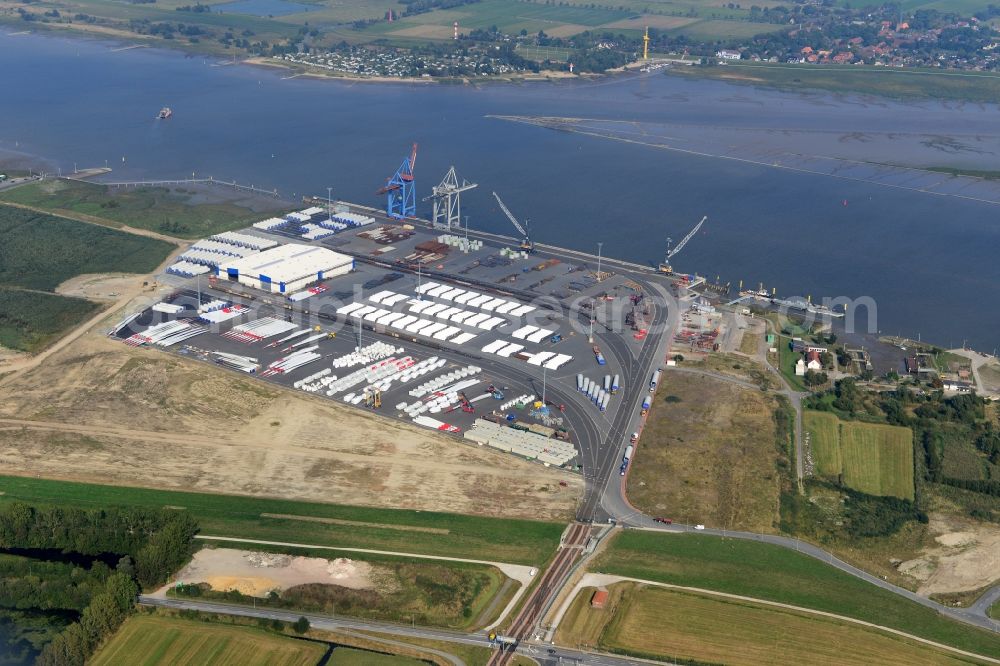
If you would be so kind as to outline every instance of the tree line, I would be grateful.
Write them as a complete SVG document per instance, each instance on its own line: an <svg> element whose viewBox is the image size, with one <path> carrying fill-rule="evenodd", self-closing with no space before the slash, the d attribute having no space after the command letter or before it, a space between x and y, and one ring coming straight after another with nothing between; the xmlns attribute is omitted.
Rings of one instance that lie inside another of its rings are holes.
<svg viewBox="0 0 1000 666"><path fill-rule="evenodd" d="M192 540L198 529L195 521L185 512L136 508L82 509L74 507L48 506L40 507L18 502L0 505L0 548L57 549L67 553L90 555L115 554L121 556L129 555L134 562L135 574L140 585L148 587L163 583L170 574L184 563L190 555Z"/></svg>
<svg viewBox="0 0 1000 666"><path fill-rule="evenodd" d="M138 592L138 587L127 571L119 571L108 578L103 591L93 596L90 602L83 610L79 621L70 625L45 646L36 661L36 666L82 666L98 647L117 630L127 617L133 613Z"/></svg>
<svg viewBox="0 0 1000 666"><path fill-rule="evenodd" d="M140 508L87 509L59 506L36 506L20 502L0 504L0 549L16 549L25 555L0 555L0 608L37 610L56 609L80 610L79 619L58 633L42 650L36 662L42 666L81 666L133 611L140 586L151 587L162 583L190 557L194 535L199 531L196 522L185 512ZM29 555L35 549L107 559L109 555L119 556L114 572L101 561L95 561L89 569L33 559Z"/></svg>

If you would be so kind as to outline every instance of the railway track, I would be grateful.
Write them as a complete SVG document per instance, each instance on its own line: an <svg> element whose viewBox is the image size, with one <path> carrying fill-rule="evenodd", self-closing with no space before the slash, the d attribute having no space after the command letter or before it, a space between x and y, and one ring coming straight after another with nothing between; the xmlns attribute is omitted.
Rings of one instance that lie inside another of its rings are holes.
<svg viewBox="0 0 1000 666"><path fill-rule="evenodd" d="M576 560L580 555L591 534L591 525L578 522L571 524L564 540L554 560L542 575L536 587L531 592L505 636L519 642L530 635L552 596L560 590L565 578ZM505 666L516 652L512 649L493 652L487 666Z"/></svg>

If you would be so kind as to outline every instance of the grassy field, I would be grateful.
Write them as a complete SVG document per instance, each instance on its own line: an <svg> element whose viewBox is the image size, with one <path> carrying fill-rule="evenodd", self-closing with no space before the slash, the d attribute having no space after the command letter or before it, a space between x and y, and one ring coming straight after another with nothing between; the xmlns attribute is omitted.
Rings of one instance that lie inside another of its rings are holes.
<svg viewBox="0 0 1000 666"><path fill-rule="evenodd" d="M956 372L960 369L971 370L971 360L964 356L945 351L942 351L935 355L934 361L939 371L944 372Z"/></svg>
<svg viewBox="0 0 1000 666"><path fill-rule="evenodd" d="M102 647L88 663L92 666L147 666L168 665L175 666L196 665L201 666L239 664L243 666L313 666L319 662L326 650L322 644L306 642L249 627L226 626L170 617L140 615L129 618L108 644Z"/></svg>
<svg viewBox="0 0 1000 666"><path fill-rule="evenodd" d="M612 602L603 610L590 608L588 601L594 588L584 589L575 601L571 619L584 630L592 645L605 650L664 661L691 660L700 663L722 663L738 666L762 664L835 664L842 666L861 666L871 663L876 654L878 663L887 666L905 666L911 664L966 664L970 661L893 636L846 622L753 603L626 583L611 586ZM572 632L562 635L563 644L572 644Z"/></svg>
<svg viewBox="0 0 1000 666"><path fill-rule="evenodd" d="M193 191L160 187L134 188L111 188L97 184L59 179L53 179L12 189L0 197L5 200L61 214L86 216L113 226L130 226L188 239L200 238L223 231L244 227L262 218L261 214L237 203L193 203Z"/></svg>
<svg viewBox="0 0 1000 666"><path fill-rule="evenodd" d="M68 330L83 322L100 308L99 304L83 299L0 287L0 347L33 353L41 350Z"/></svg>
<svg viewBox="0 0 1000 666"><path fill-rule="evenodd" d="M827 65L813 65L773 64L762 63L742 64L729 63L725 66L673 68L667 71L672 75L715 78L730 81L794 90L815 89L841 93L856 93L901 99L912 98L950 99L986 103L994 102L1000 95L1000 75L980 72L944 72L935 70Z"/></svg>
<svg viewBox="0 0 1000 666"><path fill-rule="evenodd" d="M54 503L84 506L116 506L182 507L198 520L202 534L291 542L315 545L355 547L423 554L442 555L532 565L543 564L554 551L565 525L557 523L494 519L454 514L374 508L245 497L192 493L64 482L20 477L0 477L0 502L18 500L41 503ZM312 517L321 521L306 521L293 517ZM267 517L263 514L286 516L290 518Z"/></svg>
<svg viewBox="0 0 1000 666"><path fill-rule="evenodd" d="M176 7L195 4L184 0L161 0L155 3L123 3L112 0L49 0L32 5L31 10L39 17L47 10L56 7L65 18L82 14L95 18L94 24L75 19L72 23L59 22L49 23L33 22L33 30L66 30L104 38L121 35L154 42L165 47L181 48L202 53L222 55L231 53L217 40L227 29L237 33L251 30L254 39L275 43L293 36L298 28L289 17L278 20L242 14L207 12L177 12ZM174 24L181 23L199 28L215 36L209 39L203 35L196 43L182 36L170 40L141 36L130 28L131 21L164 22ZM0 17L0 22L24 26L20 18L15 14ZM308 14L299 14L299 26L308 20ZM376 16L380 16L385 9L380 9Z"/></svg>
<svg viewBox="0 0 1000 666"><path fill-rule="evenodd" d="M708 19L695 22L675 29L669 32L685 35L693 39L699 39L707 41L750 38L763 33L775 32L785 27L773 24L744 21Z"/></svg>
<svg viewBox="0 0 1000 666"><path fill-rule="evenodd" d="M914 494L912 433L908 428L851 421L841 421L834 415L820 412L806 411L803 418L805 427L810 433L817 474L840 481L846 486L873 495L887 495L913 500Z"/></svg>
<svg viewBox="0 0 1000 666"><path fill-rule="evenodd" d="M988 611L989 617L1000 620L1000 600L992 605Z"/></svg>
<svg viewBox="0 0 1000 666"><path fill-rule="evenodd" d="M629 478L628 495L631 503L648 514L668 517L689 524L701 523L733 529L773 532L778 520L777 512L780 481L776 466L780 453L775 443L774 401L762 392L738 387L730 383L705 376L675 373L659 393L648 418Z"/></svg>
<svg viewBox="0 0 1000 666"><path fill-rule="evenodd" d="M608 597L604 609L596 609L591 606L591 600L597 588L585 587L580 589L560 623L554 638L556 644L574 647L597 649L604 648L603 640L609 623L615 616L626 593L631 594L636 585L632 583L621 583L607 587Z"/></svg>
<svg viewBox="0 0 1000 666"><path fill-rule="evenodd" d="M385 22L376 23L359 32L363 35L391 37L395 34L416 36L415 26L437 27L437 31L429 30L421 34L429 38L450 39L454 22L458 21L461 31L467 32L473 29L488 29L494 26L507 34L518 34L522 29L533 35L541 30L553 36L566 37L625 18L629 13L616 9L524 2L517 0L484 0L474 5L445 10L439 10L407 17L391 23Z"/></svg>
<svg viewBox="0 0 1000 666"><path fill-rule="evenodd" d="M762 364L756 361L734 353L724 353L720 352L710 354L696 360L684 360L684 366L688 368L703 370L732 377L747 382L755 384L764 390L778 389L778 383L765 368Z"/></svg>
<svg viewBox="0 0 1000 666"><path fill-rule="evenodd" d="M151 272L163 261L175 247L168 242L142 237L94 225L0 204L0 235L4 240L0 245L0 285L15 286L46 291L50 291L67 279L80 274L120 272L141 274Z"/></svg>
<svg viewBox="0 0 1000 666"><path fill-rule="evenodd" d="M994 657L1000 656L1000 636L944 618L932 610L871 585L810 557L782 547L745 540L723 539L693 534L671 535L632 531L620 533L589 569L595 571L736 594L834 613L890 627L945 644Z"/></svg>
<svg viewBox="0 0 1000 666"><path fill-rule="evenodd" d="M740 352L752 356L756 354L762 338L761 334L745 331L741 338L739 349Z"/></svg>
<svg viewBox="0 0 1000 666"><path fill-rule="evenodd" d="M800 391L807 391L812 390L804 385L803 378L795 374L795 367L798 359L803 358L801 354L792 351L789 346L791 338L782 335L776 336L776 344L778 351L778 367L783 377L793 389Z"/></svg>
<svg viewBox="0 0 1000 666"><path fill-rule="evenodd" d="M383 654L352 648L339 647L334 650L328 663L331 666L426 666L426 662L416 659L399 655Z"/></svg>
<svg viewBox="0 0 1000 666"><path fill-rule="evenodd" d="M990 4L989 0L903 0L899 4L904 11L914 11L922 9L935 9L942 12L954 12L964 16L970 15L978 11L983 10Z"/></svg>
<svg viewBox="0 0 1000 666"><path fill-rule="evenodd" d="M533 46L518 44L515 48L515 52L524 58L538 62L549 60L553 62L567 62L572 54L572 50L567 48L555 47L547 47Z"/></svg>

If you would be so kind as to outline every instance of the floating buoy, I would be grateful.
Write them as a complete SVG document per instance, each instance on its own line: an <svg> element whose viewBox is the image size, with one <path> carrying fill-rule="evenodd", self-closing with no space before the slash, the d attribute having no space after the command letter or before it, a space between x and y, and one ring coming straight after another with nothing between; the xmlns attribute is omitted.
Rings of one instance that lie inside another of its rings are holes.
<svg viewBox="0 0 1000 666"><path fill-rule="evenodd" d="M847 205L848 207L848 200L844 199L842 202L842 205L846 207Z"/></svg>

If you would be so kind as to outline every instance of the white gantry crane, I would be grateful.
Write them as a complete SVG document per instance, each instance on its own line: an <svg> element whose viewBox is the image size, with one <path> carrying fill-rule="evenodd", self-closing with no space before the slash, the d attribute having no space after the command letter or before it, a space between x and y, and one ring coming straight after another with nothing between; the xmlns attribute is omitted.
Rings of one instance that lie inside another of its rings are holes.
<svg viewBox="0 0 1000 666"><path fill-rule="evenodd" d="M497 201L501 209L523 238L520 244L520 248L528 252L533 252L533 243L530 238L530 235L527 229L528 224L526 219L524 226L519 222L503 202L498 194L494 190L493 195Z"/></svg>
<svg viewBox="0 0 1000 666"><path fill-rule="evenodd" d="M448 230L457 229L461 227L460 193L475 188L479 184L467 182L464 178L459 185L455 167L451 166L441 182L432 188L433 194L423 200L433 199L433 228Z"/></svg>

